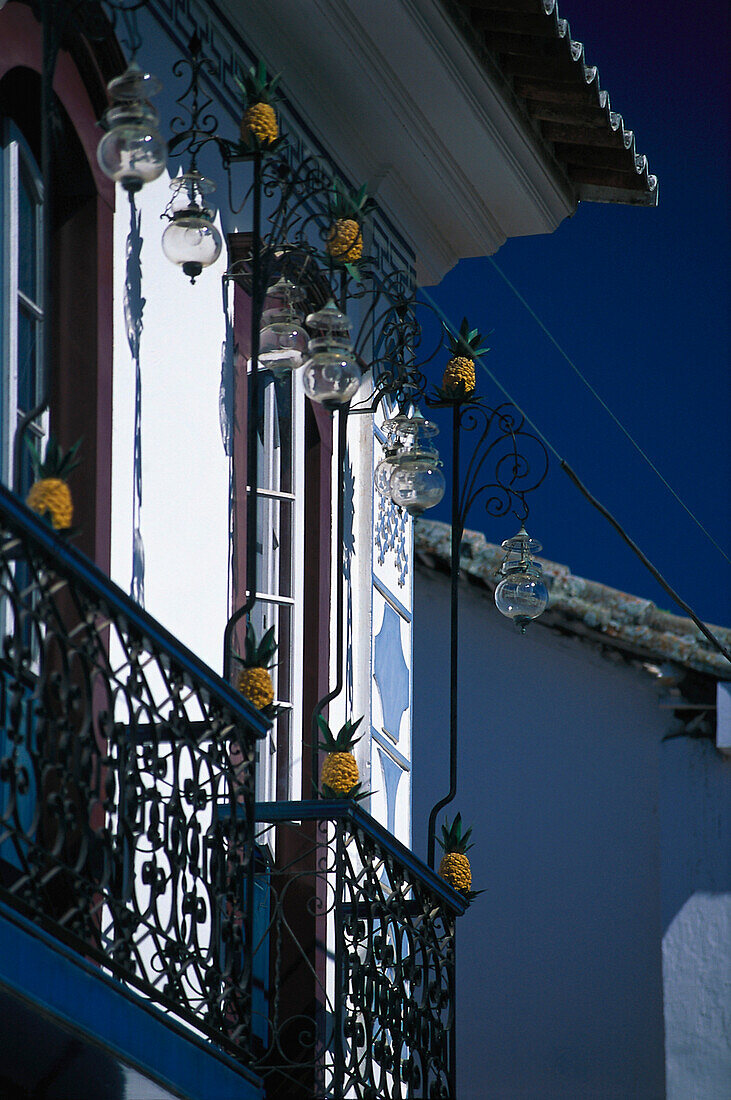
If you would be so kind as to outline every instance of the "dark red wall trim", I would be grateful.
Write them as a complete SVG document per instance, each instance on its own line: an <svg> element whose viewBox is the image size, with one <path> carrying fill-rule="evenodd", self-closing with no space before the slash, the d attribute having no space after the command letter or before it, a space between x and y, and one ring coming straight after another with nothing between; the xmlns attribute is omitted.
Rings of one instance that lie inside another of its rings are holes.
<svg viewBox="0 0 731 1100"><path fill-rule="evenodd" d="M76 508L75 523L82 528L78 544L106 573L110 569L112 379L113 349L113 217L115 205L115 186L100 170L95 155L100 134L93 102L104 102L106 95L100 70L86 58L85 72L95 87L86 85L70 52L60 51L53 88L80 149L96 194L78 203L54 234L54 343L58 353L51 367L51 428L66 447L83 434L82 463L71 479ZM18 68L41 74L41 27L31 8L11 0L0 11L0 82Z"/></svg>
<svg viewBox="0 0 731 1100"><path fill-rule="evenodd" d="M96 150L101 134L89 89L85 87L76 65L69 52L61 50L59 54L54 80L54 92L66 111L84 149L98 194L113 211L115 204L115 185L101 172L96 157ZM13 68L21 66L41 74L41 28L39 22L29 7L11 0L0 11L0 79ZM94 89L98 101L100 90ZM102 87L101 93L106 100L106 93ZM101 74L98 81L103 84Z"/></svg>

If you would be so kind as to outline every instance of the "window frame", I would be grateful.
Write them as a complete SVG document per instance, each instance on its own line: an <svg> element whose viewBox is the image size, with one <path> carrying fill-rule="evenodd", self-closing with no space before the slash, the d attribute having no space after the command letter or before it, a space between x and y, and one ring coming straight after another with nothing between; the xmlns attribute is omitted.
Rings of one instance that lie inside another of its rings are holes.
<svg viewBox="0 0 731 1100"><path fill-rule="evenodd" d="M272 671L275 690L274 703L282 708L267 739L260 746L259 767L257 771L257 800L266 802L301 798L302 783L303 725L304 573L305 539L305 395L299 371L291 371L283 380L290 388L289 490L281 488L281 480L275 476L276 431L278 418L277 387L282 384L272 380L264 386L261 420L263 463L260 455L257 483L257 500L279 503L280 507L271 509L273 538L269 538L266 524L258 523L256 585L256 603L253 609L253 619L258 633L266 609L290 609L290 644L277 650L274 660L278 665ZM290 509L289 546L285 549L282 543L282 506ZM279 692L280 672L284 667L289 684L287 692ZM278 581L284 571L289 578L289 592L284 594ZM268 591L261 582L263 578L275 578L267 587L280 591ZM280 642L279 618L277 614L274 637ZM288 721L287 737L283 737L282 721ZM267 372L259 367L259 386ZM250 361L247 365L247 378L251 372ZM247 482L247 498L252 489Z"/></svg>
<svg viewBox="0 0 731 1100"><path fill-rule="evenodd" d="M27 141L11 117L0 118L0 215L4 228L1 262L3 297L0 312L0 342L3 366L1 382L2 388L2 417L0 421L0 478L5 484L12 485L14 440L19 421L30 409L20 408L19 320L23 312L30 315L37 326L35 376L35 398L42 394L44 382L43 343L43 326L48 323L45 310L43 278L44 203L43 188L40 170ZM35 205L35 277L38 299L34 301L20 288L20 263L21 247L19 217L21 183L26 184ZM48 437L49 414L47 409L28 426L27 433L40 450ZM20 494L25 495L31 486L21 483Z"/></svg>

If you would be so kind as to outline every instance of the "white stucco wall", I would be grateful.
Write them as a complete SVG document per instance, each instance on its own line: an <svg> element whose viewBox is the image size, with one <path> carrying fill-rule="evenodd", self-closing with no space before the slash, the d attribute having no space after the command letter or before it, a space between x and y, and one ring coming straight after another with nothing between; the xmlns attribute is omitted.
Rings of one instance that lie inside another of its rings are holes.
<svg viewBox="0 0 731 1100"><path fill-rule="evenodd" d="M474 828L473 886L484 890L458 926L458 1094L461 1100L630 1100L727 1100L731 1093L731 762L709 742L682 737L664 741L673 712L658 706L661 690L648 674L598 654L590 646L534 625L524 638L496 612L490 598L466 584L461 585L459 798L446 810L450 820L457 809ZM428 811L448 789L449 594L448 577L417 567L415 590L414 673L414 848L424 854Z"/></svg>
<svg viewBox="0 0 731 1100"><path fill-rule="evenodd" d="M142 499L141 528L145 550L145 608L181 641L220 672L222 661L222 640L227 614L228 526L228 460L224 452L219 421L219 393L224 325L221 278L226 265L224 255L193 284L163 256L160 240L165 223L159 219L169 197L169 181L167 175L142 189L135 202L142 213L142 295L145 301L140 349L142 372ZM132 527L135 370L125 334L124 295L129 207L124 193L119 188L114 247L115 266L112 515L111 577L129 592L132 567Z"/></svg>
<svg viewBox="0 0 731 1100"><path fill-rule="evenodd" d="M731 760L721 755L710 742L675 737L663 745L661 779L661 816L663 823L662 873L663 881L663 957L665 1036L668 1100L729 1100L731 1096Z"/></svg>

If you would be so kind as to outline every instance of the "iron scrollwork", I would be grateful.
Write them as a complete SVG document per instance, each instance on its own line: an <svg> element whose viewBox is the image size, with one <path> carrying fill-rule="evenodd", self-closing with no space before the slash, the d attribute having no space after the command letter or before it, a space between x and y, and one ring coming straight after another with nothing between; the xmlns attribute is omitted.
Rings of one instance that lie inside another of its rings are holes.
<svg viewBox="0 0 731 1100"><path fill-rule="evenodd" d="M270 966L274 976L287 972L290 983L273 980L257 1066L269 1087L294 1100L351 1096L359 1100L395 1100L433 1097L454 1098L454 1058L453 1035L455 964L454 943L455 921L466 903L353 803L318 802L258 806L260 844L276 852L276 863L260 870L258 901L263 916L253 964L255 974Z"/></svg>
<svg viewBox="0 0 731 1100"><path fill-rule="evenodd" d="M525 429L525 418L512 404L504 403L492 409L481 397L455 404L455 431L470 434L475 443L464 472L456 510L456 520L461 537L471 508L481 500L488 515L496 518L512 513L522 523L530 513L526 496L540 487L547 475L549 467L548 453L539 438Z"/></svg>
<svg viewBox="0 0 731 1100"><path fill-rule="evenodd" d="M0 486L0 884L2 899L239 1058L249 1050L251 1015L250 969L242 959L251 942L245 914L234 904L251 866L254 786L254 743L264 724L233 692L77 554Z"/></svg>

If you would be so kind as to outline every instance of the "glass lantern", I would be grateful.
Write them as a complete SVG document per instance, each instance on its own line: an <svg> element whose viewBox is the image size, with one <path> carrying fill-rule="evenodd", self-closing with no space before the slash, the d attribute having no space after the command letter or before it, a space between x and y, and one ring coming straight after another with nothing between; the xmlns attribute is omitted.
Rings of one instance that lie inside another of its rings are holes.
<svg viewBox="0 0 731 1100"><path fill-rule="evenodd" d="M410 419L402 414L384 422L387 436L384 446L384 455L377 465L374 471L374 485L377 492L381 495L390 499L390 481L395 468L395 460L400 453L405 450L409 442L413 442L413 434L405 430L410 423Z"/></svg>
<svg viewBox="0 0 731 1100"><path fill-rule="evenodd" d="M282 277L268 288L266 294L267 299L275 304L263 311L258 360L259 368L270 370L277 378L302 366L308 342L307 333L300 323L300 312L298 307L302 299L302 292L289 280Z"/></svg>
<svg viewBox="0 0 731 1100"><path fill-rule="evenodd" d="M102 124L107 130L97 148L98 163L107 177L122 184L131 195L140 190L144 184L158 178L165 170L167 158L167 146L159 131L159 115L149 102L148 97L160 91L162 85L155 77L142 71L136 63L131 63L123 74L110 82L107 87L113 102L103 115Z"/></svg>
<svg viewBox="0 0 731 1100"><path fill-rule="evenodd" d="M337 307L331 299L324 308L307 316L306 325L317 333L308 343L309 356L303 368L303 382L306 394L312 400L331 410L348 403L356 394L360 386L361 374L350 339L351 321Z"/></svg>
<svg viewBox="0 0 731 1100"><path fill-rule="evenodd" d="M527 625L542 614L548 603L548 591L542 577L542 566L534 561L532 555L542 550L541 544L529 536L523 526L517 535L503 542L502 547L506 552L498 574L502 577L495 589L494 598L498 610L518 626L522 634L525 634Z"/></svg>
<svg viewBox="0 0 731 1100"><path fill-rule="evenodd" d="M196 172L182 175L171 181L172 197L168 209L163 216L168 217L170 221L162 236L162 250L170 261L182 267L184 273L194 282L204 268L211 266L220 256L223 241L220 232L213 223L214 211L206 197L216 186Z"/></svg>
<svg viewBox="0 0 731 1100"><path fill-rule="evenodd" d="M395 432L398 443L397 451L389 458L392 468L388 493L395 504L403 508L412 516L416 516L439 503L444 495L446 484L440 468L442 464L437 451L427 440L439 431L436 425L417 414L411 418L400 416L386 423Z"/></svg>

